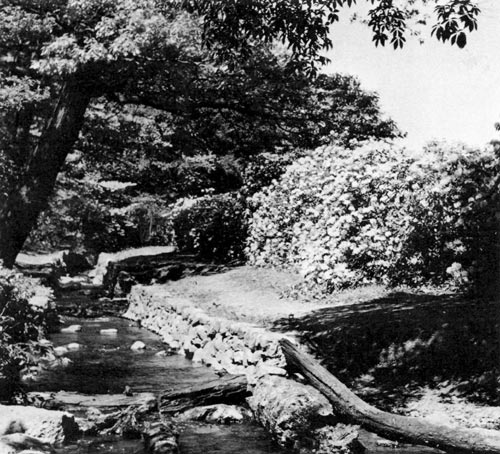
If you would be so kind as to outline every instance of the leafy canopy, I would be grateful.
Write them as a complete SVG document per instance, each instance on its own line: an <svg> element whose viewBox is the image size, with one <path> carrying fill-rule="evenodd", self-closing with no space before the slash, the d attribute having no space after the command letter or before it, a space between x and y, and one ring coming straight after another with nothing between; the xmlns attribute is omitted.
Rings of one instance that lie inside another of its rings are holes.
<svg viewBox="0 0 500 454"><path fill-rule="evenodd" d="M330 35L330 27L339 20L340 9L354 5L356 0L318 0L314 1L288 0L284 1L248 0L187 0L181 3L190 10L202 14L204 18L204 40L211 46L220 46L224 54L240 52L244 55L250 53L254 40L270 42L276 38L289 45L293 53L294 60L321 63L326 61L319 51L333 46ZM442 2L431 0L366 0L371 6L368 15L368 24L373 32L373 39L376 45L383 45L389 41L394 48L403 47L405 40L405 34L409 20L416 17L423 21L422 6L435 5L435 23L433 32L439 40L463 47L466 43L466 31L477 30L477 17L480 11L474 0L449 0Z"/></svg>
<svg viewBox="0 0 500 454"><path fill-rule="evenodd" d="M174 58L180 63L193 49L189 44L201 38L219 57L227 60L252 54L257 43L270 43L280 39L291 51L291 64L326 62L320 51L331 46L330 27L339 20L339 12L342 7L351 7L355 0L287 0L277 1L253 0L0 0L0 12L4 19L0 27L0 45L4 54L2 61L29 66L31 71L52 75L64 75L83 70L94 73L98 66L100 73L104 66L113 71L113 79L119 78L135 67L139 61L148 66ZM438 3L432 0L367 0L371 5L368 23L372 30L375 43L383 45L388 41L396 48L403 47L408 20L423 13L417 6ZM474 0L449 0L434 7L436 17L433 32L438 39L463 47L466 43L466 31L475 31L480 10ZM186 12L199 16L204 32L199 36L197 27L189 26L185 16Z"/></svg>

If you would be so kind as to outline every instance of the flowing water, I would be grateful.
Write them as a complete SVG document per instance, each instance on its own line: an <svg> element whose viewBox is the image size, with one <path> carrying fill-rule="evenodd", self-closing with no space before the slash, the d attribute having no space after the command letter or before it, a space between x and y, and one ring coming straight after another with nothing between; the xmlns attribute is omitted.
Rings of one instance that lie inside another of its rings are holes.
<svg viewBox="0 0 500 454"><path fill-rule="evenodd" d="M134 392L157 392L167 388L211 380L218 377L210 368L196 364L180 355L158 356L157 353L163 351L165 347L158 336L127 320L114 317L105 317L94 319L65 318L66 325L81 325L81 331L74 333L59 333L52 335L51 339L56 347L79 343L79 349L64 354L72 361L67 367L44 371L30 387L37 391L57 391L61 390L92 394L122 393L127 385ZM134 351L129 348L136 341L142 341L147 347L143 350ZM100 334L101 330L117 329L117 334Z"/></svg>
<svg viewBox="0 0 500 454"><path fill-rule="evenodd" d="M160 356L156 353L163 351L165 347L158 336L140 327L135 323L115 317L107 317L88 319L64 317L65 325L81 325L81 331L74 333L58 333L50 336L55 347L78 343L80 349L69 351L64 355L72 361L68 366L50 370L44 370L26 384L29 391L71 391L88 394L122 393L127 385L134 392L158 392L164 389L204 382L218 377L209 367L196 364L179 355ZM286 452L273 443L269 435L265 430L253 423L247 423L228 426L192 422L184 425L180 437L181 453L186 454L230 454L234 453L249 454L278 454ZM88 437L74 444L57 451L61 454L144 454L141 440L121 440L114 437ZM134 351L129 348L137 340L145 342L147 349ZM101 334L102 329L117 329L116 334Z"/></svg>

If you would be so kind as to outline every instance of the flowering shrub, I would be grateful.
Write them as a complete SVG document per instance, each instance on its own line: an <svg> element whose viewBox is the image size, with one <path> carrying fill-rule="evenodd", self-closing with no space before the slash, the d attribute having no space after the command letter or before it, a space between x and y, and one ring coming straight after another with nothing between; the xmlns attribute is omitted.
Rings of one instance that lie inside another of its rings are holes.
<svg viewBox="0 0 500 454"><path fill-rule="evenodd" d="M311 152L290 166L280 180L255 195L252 200L255 210L251 220L247 253L251 264L291 267L297 268L304 276L307 283L327 291L372 282L419 285L423 284L468 286L478 277L486 278L485 270L496 269L498 250L496 223L497 201L494 189L495 177L500 169L499 160L491 150L479 151L456 147L442 149L438 143L429 147L419 156L411 155L403 149L375 142L352 151L334 147L325 147Z"/></svg>
<svg viewBox="0 0 500 454"><path fill-rule="evenodd" d="M196 254L202 258L219 261L237 260L243 258L244 254L245 241L247 236L247 224L244 205L238 196L232 193L208 195L199 198L180 201L172 214L172 221L175 239L180 251Z"/></svg>

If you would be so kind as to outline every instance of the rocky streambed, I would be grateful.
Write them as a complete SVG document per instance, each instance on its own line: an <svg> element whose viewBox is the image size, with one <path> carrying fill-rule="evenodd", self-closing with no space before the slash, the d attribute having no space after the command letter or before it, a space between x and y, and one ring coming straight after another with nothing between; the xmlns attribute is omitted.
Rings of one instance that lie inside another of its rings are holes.
<svg viewBox="0 0 500 454"><path fill-rule="evenodd" d="M284 334L270 332L260 326L245 322L239 322L209 313L189 298L171 294L162 286L134 286L128 298L91 300L88 296L99 290L114 262L103 262L102 268L96 267L94 280L90 285L86 277L81 283L72 278L58 280L58 287L77 290L81 293L60 298L58 304L64 324L60 332L52 336L55 356L43 366L25 377L29 401L34 405L65 411L74 416L84 435L60 434L58 441L66 442L57 450L60 454L169 452L196 453L229 453L238 452L255 454L288 452L353 454L364 451L371 453L426 453L429 449L395 445L356 428L339 423L329 402L317 390L290 377L278 343ZM163 391L181 389L216 380L228 372L248 383L251 397L237 400L240 405L216 405L179 412L161 413ZM142 272L144 263L131 263ZM128 319L121 319L111 314L122 313Z"/></svg>
<svg viewBox="0 0 500 454"><path fill-rule="evenodd" d="M76 422L89 434L69 441L56 451L61 454L106 453L135 454L146 452L143 440L136 434L96 433L88 428L103 415L130 408L130 405L155 405L157 395L164 390L200 384L219 377L213 369L193 362L181 355L170 352L159 336L141 327L136 323L116 317L83 318L63 317L64 324L60 332L51 337L58 360L50 367L44 367L24 379L29 398L37 405L65 410L76 416ZM278 453L284 452L264 429L252 421L248 410L232 406L220 405L208 410L187 413L176 418L172 430L181 453L230 453L239 452L251 454ZM152 426L160 420L153 411L148 422ZM64 304L72 304L71 298L64 298ZM175 452L175 446L172 451L158 450L158 452Z"/></svg>
<svg viewBox="0 0 500 454"><path fill-rule="evenodd" d="M133 408L151 409L156 405L157 397L163 390L195 386L218 378L223 372L172 352L160 336L142 327L137 322L113 316L88 318L63 316L61 330L51 336L57 358L24 378L24 384L32 405L48 408L51 413L50 418L41 413L30 413L43 410L30 407L24 415L25 419L38 420L53 418L51 422L27 432L39 438L46 438L52 431L58 454L88 454L95 453L142 454L150 451L147 447L148 437L127 428L126 421L115 418L117 412L125 415ZM330 404L314 389L278 375L267 374L258 378L252 396L248 399L252 412L247 406L217 405L187 410L166 421L155 411L146 412L144 427L152 427L153 441L155 433L161 435L153 452L179 452L184 454L213 453L279 454L312 444L308 437L315 436L323 440L323 449L316 452L354 452L366 447L368 453L388 453L421 454L430 450L419 448L384 445L378 438L352 430L349 426L337 425ZM63 308L74 304L72 298L65 297L59 301ZM37 452L44 452L45 446L30 446ZM61 422L65 414L70 417L63 428ZM0 445L1 454L11 454L20 450L4 451ZM79 297L78 306L85 306L85 300ZM335 447L338 439L348 442Z"/></svg>

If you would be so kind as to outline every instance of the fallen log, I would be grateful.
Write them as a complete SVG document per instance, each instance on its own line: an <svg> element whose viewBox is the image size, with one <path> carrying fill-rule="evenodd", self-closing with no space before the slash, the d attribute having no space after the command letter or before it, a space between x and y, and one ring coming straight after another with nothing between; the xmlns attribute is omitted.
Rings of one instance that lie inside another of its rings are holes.
<svg viewBox="0 0 500 454"><path fill-rule="evenodd" d="M250 393L247 388L247 380L245 376L239 376L227 375L218 379L191 386L164 391L159 398L159 409L162 414L171 414L183 411L194 407L210 405L219 403L236 404L242 403Z"/></svg>
<svg viewBox="0 0 500 454"><path fill-rule="evenodd" d="M337 414L347 422L357 424L369 431L391 440L437 448L444 451L453 453L494 454L500 454L500 431L481 429L465 429L431 423L419 418L404 416L382 411L370 405L350 391L347 387L309 355L300 351L293 343L286 339L281 339L280 344L288 364L303 375L312 385L328 398Z"/></svg>
<svg viewBox="0 0 500 454"><path fill-rule="evenodd" d="M130 396L123 394L100 394L94 395L63 391L57 392L29 392L27 395L29 401L44 407L57 408L80 407L86 408L111 409L125 408L132 406L152 408L156 407L156 396L152 393L137 393Z"/></svg>

